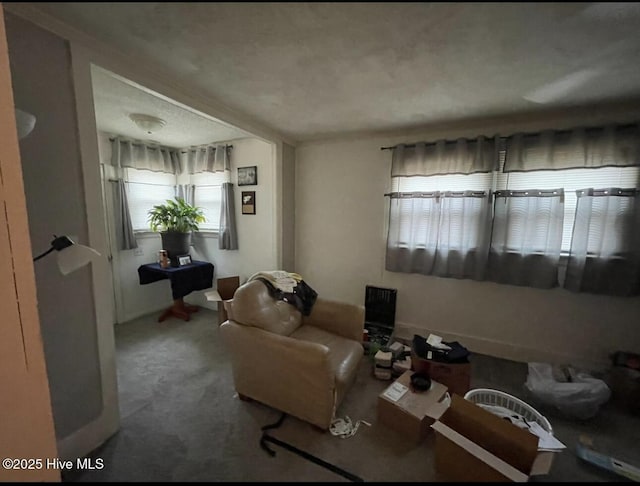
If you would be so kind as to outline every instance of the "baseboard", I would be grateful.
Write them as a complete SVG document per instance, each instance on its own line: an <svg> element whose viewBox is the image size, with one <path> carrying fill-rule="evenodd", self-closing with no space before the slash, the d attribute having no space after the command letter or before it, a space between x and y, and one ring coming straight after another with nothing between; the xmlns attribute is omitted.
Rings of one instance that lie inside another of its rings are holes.
<svg viewBox="0 0 640 486"><path fill-rule="evenodd" d="M436 329L427 329L403 322L396 322L393 336L401 340L410 341L415 334L427 337L429 333L439 335L446 341L458 341L472 352L519 362L545 362L555 364L568 364L589 370L603 370L609 367L609 362L596 359L588 359L583 357L540 349L527 347L481 337L449 332Z"/></svg>
<svg viewBox="0 0 640 486"><path fill-rule="evenodd" d="M103 412L97 419L66 437L57 441L58 457L62 460L70 460L75 462L78 458L82 458L99 447L118 431L119 425L119 413L116 408L116 413L108 413Z"/></svg>
<svg viewBox="0 0 640 486"><path fill-rule="evenodd" d="M126 315L123 322L118 324L126 323L147 315L151 314L156 313L160 314L170 306L170 304L168 304L160 308L143 310Z"/></svg>
<svg viewBox="0 0 640 486"><path fill-rule="evenodd" d="M194 305L210 310L218 312L217 311L217 302L204 301L197 299L191 299L185 298L184 301L189 304Z"/></svg>
<svg viewBox="0 0 640 486"><path fill-rule="evenodd" d="M170 306L170 303L160 308L140 311L126 315L122 323L126 323L147 315L155 313L159 315ZM190 303L189 299L185 298L185 302L190 304L199 306L213 311L217 311L217 306L215 302L206 302L197 301L199 302L191 301Z"/></svg>

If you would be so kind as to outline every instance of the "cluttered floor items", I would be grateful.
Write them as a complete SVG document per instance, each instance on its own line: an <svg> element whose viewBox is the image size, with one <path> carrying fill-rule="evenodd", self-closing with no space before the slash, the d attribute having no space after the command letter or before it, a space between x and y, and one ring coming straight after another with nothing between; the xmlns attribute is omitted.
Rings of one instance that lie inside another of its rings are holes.
<svg viewBox="0 0 640 486"><path fill-rule="evenodd" d="M461 481L486 480L527 480L530 476L548 474L555 454L566 448L553 434L553 430L547 419L526 403L501 391L486 389L471 390L470 352L458 342L444 342L440 336L431 334L425 338L415 334L410 347L397 342L381 349L374 356L374 376L379 379L397 379L378 397L378 422L395 429L413 443L420 443L431 431L435 429L435 468L440 477ZM395 368L397 362L405 366Z"/></svg>
<svg viewBox="0 0 640 486"><path fill-rule="evenodd" d="M377 412L379 423L395 430L411 443L420 444L431 432L435 430L435 470L441 478L458 481L499 480L526 481L530 476L547 474L551 467L554 454L562 451L566 447L555 438L549 422L533 408L516 398L497 390L479 389L469 391L464 398L456 394L450 395L447 386L431 379L428 387L416 387L413 379L418 372L406 371L379 396Z"/></svg>
<svg viewBox="0 0 640 486"><path fill-rule="evenodd" d="M437 479L462 482L483 481L527 481L536 476L548 475L558 455L568 450L564 443L556 437L550 421L530 404L521 399L502 391L488 388L471 388L471 353L459 342L445 342L438 336L430 335L426 338L416 335L410 343L394 342L378 348L371 354L373 377L391 382L378 396L376 409L377 421L371 424L364 421L353 421L348 417L333 420L329 433L342 439L354 436L361 425L391 429L407 444L420 445L429 435L433 435L433 466ZM593 418L612 394L605 382L583 371L540 363L529 363L527 381L522 384L530 399L563 412L562 416L584 421ZM626 478L639 481L640 469L597 450L583 438L572 450L579 459ZM268 434L267 430L279 427L284 419L284 414L277 423L264 427L260 446L272 456L276 456L269 444L279 446L352 481L363 481L359 477ZM622 365L635 365L635 361L625 360Z"/></svg>
<svg viewBox="0 0 640 486"><path fill-rule="evenodd" d="M530 477L549 474L555 456L568 448L555 435L549 420L526 402L502 391L482 388L470 389L470 352L458 342L445 342L438 336L431 334L426 338L415 334L410 347L397 342L382 348L374 356L374 377L383 380L396 379L378 398L378 422L396 430L408 440L419 443L434 429L435 433L435 471L443 478L456 481L489 481L498 480L527 481ZM594 418L612 395L612 391L604 380L570 366L560 366L543 363L529 363L527 379L524 385L532 400L559 412L562 417L583 421ZM614 395L625 396L624 404L633 412L639 409L640 381L633 380L640 371L640 355L618 352L612 355L614 368L611 372ZM597 451L583 440L575 448L576 455L583 460L630 479L640 481L640 470L632 465ZM404 364L410 355L409 370L404 366L396 368L396 363Z"/></svg>
<svg viewBox="0 0 640 486"><path fill-rule="evenodd" d="M463 396L469 390L471 377L470 352L458 342L444 342L440 336L431 334L426 338L415 334L410 346L397 341L382 347L374 354L374 377L383 380L390 380L396 378L409 370L421 373L447 386L450 392Z"/></svg>

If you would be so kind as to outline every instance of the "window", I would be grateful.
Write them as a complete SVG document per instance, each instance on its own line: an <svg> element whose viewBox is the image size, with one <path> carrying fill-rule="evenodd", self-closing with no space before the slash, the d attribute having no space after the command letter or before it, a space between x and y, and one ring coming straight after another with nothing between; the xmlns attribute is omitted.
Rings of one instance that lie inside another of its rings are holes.
<svg viewBox="0 0 640 486"><path fill-rule="evenodd" d="M148 220L148 212L154 205L162 203L169 199L173 199L175 195L175 175L168 173L154 172L147 170L140 170L127 167L126 171L129 209L133 228L134 231L151 231Z"/></svg>
<svg viewBox="0 0 640 486"><path fill-rule="evenodd" d="M219 228L221 205L221 187L223 182L225 182L225 173L221 172L209 173L208 171L191 175L191 184L195 185L195 196L194 204L202 209L207 222L200 224L200 229L204 231L217 231Z"/></svg>
<svg viewBox="0 0 640 486"><path fill-rule="evenodd" d="M126 168L129 207L133 228L135 232L150 231L148 220L148 212L154 205L164 203L167 199L172 200L175 196L176 176L173 174ZM223 172L211 173L204 172L190 175L190 183L195 185L194 205L202 208L206 219L205 223L200 224L200 229L204 231L217 231L219 227L221 200L221 185L225 180Z"/></svg>
<svg viewBox="0 0 640 486"><path fill-rule="evenodd" d="M543 170L532 172L516 172L508 173L498 172L497 177L496 189L500 190L549 189L564 188L564 214L562 240L562 253L567 255L570 249L577 202L576 190L590 188L608 188L612 187L625 188L637 188L640 180L640 167L604 167L596 169L585 169Z"/></svg>
<svg viewBox="0 0 640 486"><path fill-rule="evenodd" d="M597 169L542 170L533 172L489 173L466 175L455 174L426 177L392 177L392 192L420 192L451 191L516 190L536 189L545 190L564 188L564 214L562 240L562 254L569 254L577 201L576 190L588 188L634 188L640 185L640 167L606 167ZM406 214L400 225L401 229L399 243L409 241L412 229L410 218ZM501 155L501 167L504 160L504 151ZM422 227L423 233L427 229Z"/></svg>
<svg viewBox="0 0 640 486"><path fill-rule="evenodd" d="M407 193L435 193L433 198L400 199L397 203L399 220L392 222L397 238L397 246L407 248L435 248L437 232L431 226L445 220L452 236L451 245L464 238L473 249L480 241L482 232L482 225L486 212L481 199L473 200L472 204L458 205L454 199L449 199L442 207L440 203L446 192L461 193L465 191L484 192L489 194L494 176L491 172L467 175L457 174L450 175L401 177L392 177L392 192ZM421 210L416 212L417 205L421 205ZM434 236L429 239L428 234Z"/></svg>
<svg viewBox="0 0 640 486"><path fill-rule="evenodd" d="M558 285L557 269L559 255L570 255L577 202L576 190L588 188L634 188L639 186L640 167L607 167L592 169L541 170L530 172L501 172L505 157L502 151L499 170L491 173L437 175L433 176L392 177L392 192L388 238L386 268L392 271L464 278L488 279L502 283L548 288ZM514 197L509 199L508 208L495 206L488 201L506 203L505 197L497 197L496 191L522 191L526 194L534 189L540 192L540 197ZM595 231L602 227L611 228L610 215L594 209L590 228ZM484 255L488 246L496 253L486 267L489 274L482 273ZM612 246L621 247L624 235L619 231ZM612 230L608 229L607 236L611 242ZM481 195L494 193L491 199ZM621 204L618 209L622 211L626 206Z"/></svg>
<svg viewBox="0 0 640 486"><path fill-rule="evenodd" d="M593 289L627 295L640 292L640 172L637 156L640 151L640 124L625 126L614 125L557 131L549 130L536 134L516 134L505 138L440 140L431 143L399 144L393 148L391 172L392 187L385 269L392 271L461 278L487 279L494 282L545 288L559 286L558 271L562 254L568 256L566 288L579 291ZM614 256L631 270L614 278L608 269ZM608 284L612 281L617 285L615 289Z"/></svg>

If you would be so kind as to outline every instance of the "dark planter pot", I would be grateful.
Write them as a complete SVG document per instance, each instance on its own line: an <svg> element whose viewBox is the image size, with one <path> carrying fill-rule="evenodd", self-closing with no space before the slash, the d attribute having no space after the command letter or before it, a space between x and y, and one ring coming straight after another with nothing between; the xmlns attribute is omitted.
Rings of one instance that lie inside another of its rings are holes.
<svg viewBox="0 0 640 486"><path fill-rule="evenodd" d="M177 267L178 265L177 257L183 255L189 254L190 247L191 233L171 232L161 232L162 249L166 250L172 266Z"/></svg>

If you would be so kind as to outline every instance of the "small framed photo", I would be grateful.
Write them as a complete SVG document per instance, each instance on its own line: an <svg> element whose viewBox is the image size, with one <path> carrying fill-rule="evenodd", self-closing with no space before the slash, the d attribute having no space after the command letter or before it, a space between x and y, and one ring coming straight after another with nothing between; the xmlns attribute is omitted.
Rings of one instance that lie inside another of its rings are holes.
<svg viewBox="0 0 640 486"><path fill-rule="evenodd" d="M242 210L242 214L249 214L256 215L256 210L255 191L243 191L241 194L242 201L241 202Z"/></svg>
<svg viewBox="0 0 640 486"><path fill-rule="evenodd" d="M183 255L177 257L179 266L184 266L188 265L192 263L192 260L190 255Z"/></svg>
<svg viewBox="0 0 640 486"><path fill-rule="evenodd" d="M247 167L242 167L238 168L238 176L237 180L238 186L256 185L258 184L257 175L257 166L251 166Z"/></svg>

